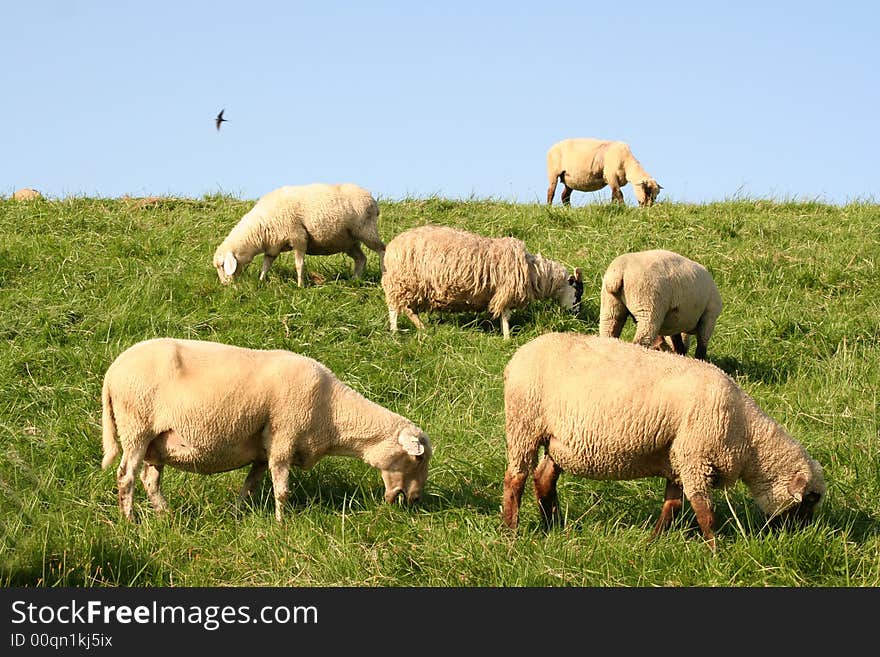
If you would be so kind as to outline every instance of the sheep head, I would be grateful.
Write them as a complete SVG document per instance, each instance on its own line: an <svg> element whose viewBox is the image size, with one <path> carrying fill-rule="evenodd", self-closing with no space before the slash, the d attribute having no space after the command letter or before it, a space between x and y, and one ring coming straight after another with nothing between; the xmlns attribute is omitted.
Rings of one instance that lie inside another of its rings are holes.
<svg viewBox="0 0 880 657"><path fill-rule="evenodd" d="M579 313L584 286L582 278L582 272L580 268L575 268L574 274L569 276L568 283L574 290L574 301L571 310L572 314L576 315Z"/></svg>
<svg viewBox="0 0 880 657"><path fill-rule="evenodd" d="M419 501L428 476L428 463L433 452L428 436L416 426L402 428L397 437L396 443L379 467L385 487L384 499L389 503L395 502L399 495L403 495L407 503L413 504Z"/></svg>
<svg viewBox="0 0 880 657"><path fill-rule="evenodd" d="M662 188L653 178L646 178L633 185L635 195L640 206L652 206Z"/></svg>
<svg viewBox="0 0 880 657"><path fill-rule="evenodd" d="M821 505L826 489L822 467L812 458L807 457L806 466L789 478L781 478L773 488L770 494L771 500L758 500L764 511L769 514L768 526L776 527L791 523L802 527L810 522Z"/></svg>
<svg viewBox="0 0 880 657"><path fill-rule="evenodd" d="M235 255L232 251L225 251L218 249L213 258L213 265L217 272L219 280L222 284L227 285L233 281L237 274L241 271L242 267Z"/></svg>

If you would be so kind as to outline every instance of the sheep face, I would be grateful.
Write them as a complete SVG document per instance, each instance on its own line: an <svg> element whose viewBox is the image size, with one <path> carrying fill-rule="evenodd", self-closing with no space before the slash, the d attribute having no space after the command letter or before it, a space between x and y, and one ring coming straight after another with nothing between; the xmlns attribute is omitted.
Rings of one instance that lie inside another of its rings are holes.
<svg viewBox="0 0 880 657"><path fill-rule="evenodd" d="M243 268L245 263L240 262L236 256L230 251L223 252L222 250L218 249L213 258L213 265L217 271L220 282L225 285L229 284L239 275Z"/></svg>
<svg viewBox="0 0 880 657"><path fill-rule="evenodd" d="M382 478L385 485L385 492L384 497L386 502L393 504L401 493L409 505L419 501L427 479L428 471L428 463L433 452L427 435L416 427L402 429L398 437L397 447L381 469Z"/></svg>
<svg viewBox="0 0 880 657"><path fill-rule="evenodd" d="M428 463L431 459L431 443L424 431L416 427L407 427L398 434L397 441L392 450L379 467L382 474L382 481L385 485L385 501L390 504L394 503L401 494L410 505L419 501L428 478Z"/></svg>
<svg viewBox="0 0 880 657"><path fill-rule="evenodd" d="M560 306L576 315L579 311L584 287L580 268L576 268L574 275L568 276L566 283L559 285L552 296Z"/></svg>
<svg viewBox="0 0 880 657"><path fill-rule="evenodd" d="M662 187L652 178L647 178L633 185L635 195L639 205L644 207L653 205Z"/></svg>
<svg viewBox="0 0 880 657"><path fill-rule="evenodd" d="M568 284L574 291L574 299L571 308L571 312L576 315L579 313L584 286L582 278L582 272L580 268L576 268L575 273L568 278Z"/></svg>
<svg viewBox="0 0 880 657"><path fill-rule="evenodd" d="M779 478L764 495L755 495L756 501L763 511L769 516L768 526L776 527L789 523L802 526L810 522L820 507L826 491L822 467L812 459L808 459L807 466L789 478Z"/></svg>

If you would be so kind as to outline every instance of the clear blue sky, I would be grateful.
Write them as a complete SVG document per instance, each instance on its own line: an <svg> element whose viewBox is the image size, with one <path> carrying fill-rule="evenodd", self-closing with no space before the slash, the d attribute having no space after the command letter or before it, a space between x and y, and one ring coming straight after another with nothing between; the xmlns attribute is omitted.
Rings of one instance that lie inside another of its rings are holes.
<svg viewBox="0 0 880 657"><path fill-rule="evenodd" d="M590 136L627 141L646 169L665 187L659 199L700 203L740 196L844 203L855 200L880 201L880 2L852 2L495 2L446 0L442 2L210 2L33 0L5 2L0 17L0 196L20 187L35 187L48 196L180 195L194 197L221 192L252 200L280 185L348 181L362 184L381 199L430 196L495 198L523 202L543 201L546 193L545 153L550 144L567 137ZM609 189L574 195L575 205L610 199ZM228 120L218 133L212 119L222 107ZM630 186L623 189L628 204L634 202Z"/></svg>

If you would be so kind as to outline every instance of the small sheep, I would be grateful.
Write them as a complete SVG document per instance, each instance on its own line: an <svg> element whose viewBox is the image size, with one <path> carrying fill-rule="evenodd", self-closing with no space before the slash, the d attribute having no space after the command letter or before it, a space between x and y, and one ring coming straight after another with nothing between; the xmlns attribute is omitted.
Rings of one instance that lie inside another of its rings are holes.
<svg viewBox="0 0 880 657"><path fill-rule="evenodd" d="M632 317L636 323L636 331L633 342L649 348L666 348L661 336L670 336L675 352L684 356L688 349L688 334L697 335L695 358L706 360L708 343L723 306L719 291L709 271L702 265L674 252L657 249L619 255L610 263L603 276L600 295L599 336L619 338L627 317Z"/></svg>
<svg viewBox="0 0 880 657"><path fill-rule="evenodd" d="M22 188L15 191L12 196L12 200L25 201L35 200L42 198L42 194L38 190L30 188Z"/></svg>
<svg viewBox="0 0 880 657"><path fill-rule="evenodd" d="M743 481L764 513L775 522L788 518L809 521L826 490L821 466L780 425L768 416L736 382L713 364L641 348L615 339L573 333L546 333L517 349L503 372L508 465L504 479L503 520L508 527L516 528L521 497L527 477L532 474L536 496L546 524L558 520L556 482L562 470L593 479L623 480L650 477L666 477L665 501L653 535L667 528L682 505L682 493L689 499L706 542L715 550L711 490ZM538 450L543 445L545 457L535 469Z"/></svg>
<svg viewBox="0 0 880 657"><path fill-rule="evenodd" d="M457 312L487 310L496 318L500 315L504 340L510 338L509 321L512 309L522 307L535 300L553 298L563 307L577 312L583 288L580 268L571 276L560 263L529 253L521 240L511 237L491 238L449 227L429 225L411 229L397 235L388 244L382 283L389 312L390 330L396 333L398 313L402 312L419 329L425 328L416 313L425 310L437 310Z"/></svg>
<svg viewBox="0 0 880 657"><path fill-rule="evenodd" d="M261 197L252 209L246 213L216 250L212 261L222 284L229 284L256 255L264 253L259 279L264 279L272 263L281 252L293 250L295 259L298 286L303 287L304 255L328 255L345 252L354 260L354 278L361 278L367 260L359 244L364 244L379 255L381 269L385 247L379 235L377 223L379 212L378 204L368 191L354 184L332 184L317 183L301 186L283 186Z"/></svg>
<svg viewBox="0 0 880 657"><path fill-rule="evenodd" d="M102 391L103 455L102 469L113 463L122 447L122 456L117 471L119 507L124 518L132 519L134 479L143 464L140 478L154 508L161 513L169 508L159 488L164 465L201 474L217 473L251 465L240 496L247 499L269 468L275 499L275 518L280 521L288 490L288 475L291 464L307 470L325 456L353 456L380 470L385 487L385 500L391 504L402 493L410 503L418 500L426 481L432 448L428 436L411 421L371 401L342 383L328 368L313 359L283 350L255 350L212 342L159 338L137 343L119 355L105 372Z"/></svg>
<svg viewBox="0 0 880 657"><path fill-rule="evenodd" d="M631 181L635 195L640 206L652 206L662 187L645 170L632 153L627 143L620 141L611 141L588 138L563 140L553 145L547 152L547 172L549 184L546 203L552 204L558 181L562 182L564 186L561 198L563 205L570 205L570 197L573 190L584 191L597 191L608 185L612 192L612 200L625 203L621 188Z"/></svg>

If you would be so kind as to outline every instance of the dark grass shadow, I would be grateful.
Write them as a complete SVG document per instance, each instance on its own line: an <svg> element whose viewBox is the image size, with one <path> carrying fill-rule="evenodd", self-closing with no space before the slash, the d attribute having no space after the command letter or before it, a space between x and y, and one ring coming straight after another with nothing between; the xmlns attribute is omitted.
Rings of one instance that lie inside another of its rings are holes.
<svg viewBox="0 0 880 657"><path fill-rule="evenodd" d="M87 566L70 566L71 558L67 548L50 550L44 560L24 566L0 566L0 579L12 587L94 587L126 585L138 586L143 582L155 583L158 574L150 560L99 540L91 545L87 554L76 559ZM42 555L34 555L36 559Z"/></svg>
<svg viewBox="0 0 880 657"><path fill-rule="evenodd" d="M500 520L500 507L501 501L500 492L496 495L488 495L480 493L478 488L468 485L465 481L452 486L439 486L430 484L420 503L421 508L429 512L437 512L452 509L465 509L487 516L493 516L497 515ZM497 487L497 482L492 482L485 487Z"/></svg>
<svg viewBox="0 0 880 657"><path fill-rule="evenodd" d="M718 540L730 543L746 537L757 538L808 531L814 526L826 527L836 534L843 534L859 545L873 542L880 534L880 522L868 514L857 510L827 508L823 508L810 524L784 523L780 524L768 523L768 519L751 499L732 499L729 508L721 494L715 494L715 535ZM646 543L651 541L654 527L659 517L662 504L662 494L655 503L647 501L621 505L619 496L607 497L596 491L591 491L585 500L582 494L573 506L567 506L569 517L560 517L549 524L537 513L530 513L527 521L523 523L523 508L528 504L537 505L528 488L522 498L520 530L538 536L564 531L576 533L588 532L603 523L644 530ZM681 531L690 540L701 542L704 536L691 506L687 501L667 530L657 537ZM565 512L567 501L560 496L560 509Z"/></svg>
<svg viewBox="0 0 880 657"><path fill-rule="evenodd" d="M384 486L377 470L374 477L368 476L361 477L329 469L315 474L292 471L289 482L289 494L285 507L286 512L295 512L317 507L329 513L340 513L354 505L364 508L386 504L384 497ZM485 515L500 514L500 490L498 481L455 480L452 485L437 485L429 478L421 498L413 508L428 512L438 512L451 509L467 509ZM257 514L263 516L274 516L275 504L271 478L265 476L250 499L242 500L237 493L224 500L230 514L238 518L246 514ZM178 509L172 508L172 514L196 518L205 512L200 506L187 504ZM147 503L138 510L143 514L152 512ZM401 495L395 504L405 507L409 506ZM483 494L484 490L491 490L492 494Z"/></svg>
<svg viewBox="0 0 880 657"><path fill-rule="evenodd" d="M381 272L378 268L368 264L361 279L355 278L351 259L339 267L332 267L328 264L318 262L309 267L309 259L307 256L304 268L304 287L316 287L343 282L355 284L366 283L372 286L381 286ZM266 283L273 279L297 287L297 273L291 256L290 264L281 263L282 255L273 264L267 274ZM248 271L253 270L253 275L258 279L261 263L259 256L248 267Z"/></svg>
<svg viewBox="0 0 880 657"><path fill-rule="evenodd" d="M710 350L708 356L709 362L715 365L732 377L736 379L745 377L752 380L773 384L784 383L793 375L788 365L775 365L752 360L746 360L728 356L713 356Z"/></svg>

